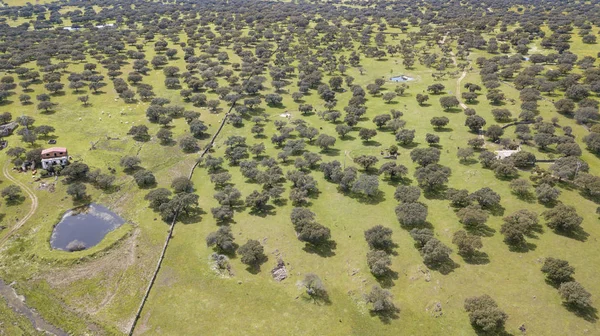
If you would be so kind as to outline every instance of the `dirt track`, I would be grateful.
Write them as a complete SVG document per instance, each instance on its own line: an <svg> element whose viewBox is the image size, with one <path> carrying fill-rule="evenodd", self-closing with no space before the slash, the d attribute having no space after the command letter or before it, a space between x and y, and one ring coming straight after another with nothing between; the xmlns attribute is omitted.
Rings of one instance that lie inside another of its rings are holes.
<svg viewBox="0 0 600 336"><path fill-rule="evenodd" d="M31 206L29 212L11 228L9 232L0 240L0 247L19 229L31 218L37 209L38 205L38 198L27 186L10 175L10 172L8 168L8 162L3 167L3 175L9 180L20 187L27 195L31 200Z"/></svg>

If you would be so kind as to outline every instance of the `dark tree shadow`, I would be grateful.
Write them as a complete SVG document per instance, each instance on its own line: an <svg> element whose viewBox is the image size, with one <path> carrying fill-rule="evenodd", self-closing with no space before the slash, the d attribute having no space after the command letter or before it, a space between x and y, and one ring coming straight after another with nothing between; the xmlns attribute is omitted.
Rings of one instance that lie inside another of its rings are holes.
<svg viewBox="0 0 600 336"><path fill-rule="evenodd" d="M252 209L249 213L252 215L264 218L269 215L273 216L274 215L276 214L275 207L271 205L265 205L265 206L259 209Z"/></svg>
<svg viewBox="0 0 600 336"><path fill-rule="evenodd" d="M263 254L256 264L250 265L247 266L246 270L250 273L255 275L259 273L261 270L261 265L267 262L269 257Z"/></svg>
<svg viewBox="0 0 600 336"><path fill-rule="evenodd" d="M171 139L167 140L169 141L160 141L160 145L168 147L172 147L176 145L178 143L175 140Z"/></svg>
<svg viewBox="0 0 600 336"><path fill-rule="evenodd" d="M284 206L288 204L288 200L284 198L281 198L273 200L273 204L277 206Z"/></svg>
<svg viewBox="0 0 600 336"><path fill-rule="evenodd" d="M466 166L470 166L474 164L478 163L478 160L471 158L464 160L459 160L459 163Z"/></svg>
<svg viewBox="0 0 600 336"><path fill-rule="evenodd" d="M6 205L9 206L19 205L23 203L25 201L26 197L23 195L18 195L14 197L9 199L6 199Z"/></svg>
<svg viewBox="0 0 600 336"><path fill-rule="evenodd" d="M307 295L302 295L302 299L317 305L331 305L332 303L329 296L327 292L323 291L318 294L320 295L309 295L305 293Z"/></svg>
<svg viewBox="0 0 600 336"><path fill-rule="evenodd" d="M377 147L381 146L381 143L377 141L373 140L369 140L367 141L363 141L363 145L369 147Z"/></svg>
<svg viewBox="0 0 600 336"><path fill-rule="evenodd" d="M78 198L74 198L72 199L74 208L75 207L79 207L83 206L88 205L92 202L92 196L87 194L83 196Z"/></svg>
<svg viewBox="0 0 600 336"><path fill-rule="evenodd" d="M484 265L489 263L490 261L488 254L484 252L480 251L475 251L473 254L469 255L461 255L466 263L474 265Z"/></svg>
<svg viewBox="0 0 600 336"><path fill-rule="evenodd" d="M193 224L198 223L202 220L202 215L205 215L206 213L204 210L199 207L194 207L196 208L191 209L186 212L182 212L178 215L177 219L180 223L188 225L189 224Z"/></svg>
<svg viewBox="0 0 600 336"><path fill-rule="evenodd" d="M594 323L598 320L597 309L594 307L580 308L563 302L562 305L568 310L577 316L587 321L587 322Z"/></svg>
<svg viewBox="0 0 600 336"><path fill-rule="evenodd" d="M370 310L370 315L374 317L378 317L382 323L386 324L390 324L392 320L398 319L400 310L398 308L394 307L394 309L391 309L382 311L378 311Z"/></svg>
<svg viewBox="0 0 600 336"><path fill-rule="evenodd" d="M425 222L420 224L414 225L410 225L400 224L401 227L406 230L409 231L413 229L424 229L424 228L432 230L434 229L434 226L429 222ZM419 249L421 249L422 246L414 245Z"/></svg>
<svg viewBox="0 0 600 336"><path fill-rule="evenodd" d="M578 227L577 228L570 231L568 231L554 230L555 233L562 236L569 238L574 239L581 242L585 242L589 236L589 234L582 229L584 228Z"/></svg>
<svg viewBox="0 0 600 336"><path fill-rule="evenodd" d="M479 236L487 237L491 237L495 234L496 230L484 224L479 224L481 225L471 226L465 226L466 231L472 234Z"/></svg>
<svg viewBox="0 0 600 336"><path fill-rule="evenodd" d="M343 194L347 196L358 201L359 203L372 205L376 205L384 201L385 201L385 193L381 191L378 191L376 195L370 196L365 196L361 194L356 194L351 192L347 192Z"/></svg>
<svg viewBox="0 0 600 336"><path fill-rule="evenodd" d="M337 244L334 240L329 240L325 242L318 245L310 244L311 243L306 243L303 249L305 252L318 255L325 258L334 256L337 254L333 251L337 248Z"/></svg>
<svg viewBox="0 0 600 336"><path fill-rule="evenodd" d="M518 194L512 193L520 200L529 203L535 203L536 199L536 198L533 193L529 192L522 194Z"/></svg>
<svg viewBox="0 0 600 336"><path fill-rule="evenodd" d="M477 336L514 336L513 334L508 332L502 327L503 328L499 330L489 331L485 331L481 329L476 326L472 326Z"/></svg>
<svg viewBox="0 0 600 336"><path fill-rule="evenodd" d="M558 290L562 282L558 281L554 281L547 278L545 280L546 284L547 284ZM575 280L571 277L570 277L563 282L567 282Z"/></svg>
<svg viewBox="0 0 600 336"><path fill-rule="evenodd" d="M600 204L600 196L596 196L590 195L587 193L583 191L581 191L580 194L582 197L595 203Z"/></svg>
<svg viewBox="0 0 600 336"><path fill-rule="evenodd" d="M503 216L506 209L499 204L496 205L491 207L487 207L486 209L494 216Z"/></svg>
<svg viewBox="0 0 600 336"><path fill-rule="evenodd" d="M381 286L383 288L390 288L394 286L394 280L398 280L399 276L398 272L396 272L390 269L388 269L388 270L384 275L378 276L375 277L377 281Z"/></svg>
<svg viewBox="0 0 600 336"><path fill-rule="evenodd" d="M446 198L446 192L447 188L448 187L445 186L438 188L424 191L423 195L426 199L431 200L445 200Z"/></svg>
<svg viewBox="0 0 600 336"><path fill-rule="evenodd" d="M329 149L324 149L320 151L320 153L329 157L335 156L339 156L340 154L340 150L336 148L327 148Z"/></svg>
<svg viewBox="0 0 600 336"><path fill-rule="evenodd" d="M420 143L416 142L412 142L408 144L399 144L399 146L405 149L412 149L418 147Z"/></svg>
<svg viewBox="0 0 600 336"><path fill-rule="evenodd" d="M537 247L537 245L533 243L527 242L526 242L522 244L513 245L515 244L507 244L509 248L509 251L519 253L526 253L530 251L534 251Z"/></svg>
<svg viewBox="0 0 600 336"><path fill-rule="evenodd" d="M456 269L460 267L460 265L454 262L451 258L448 258L443 261L431 264L426 264L427 267L432 270L437 271L444 275L446 275L452 272Z"/></svg>

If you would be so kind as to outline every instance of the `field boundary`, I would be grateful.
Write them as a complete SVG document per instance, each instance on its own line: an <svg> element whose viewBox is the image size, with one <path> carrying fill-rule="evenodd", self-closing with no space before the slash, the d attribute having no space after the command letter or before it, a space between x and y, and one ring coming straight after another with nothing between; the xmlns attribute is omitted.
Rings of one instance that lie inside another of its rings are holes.
<svg viewBox="0 0 600 336"><path fill-rule="evenodd" d="M174 218L171 222L168 234L164 244L155 270L152 276L135 316L128 334L129 336L133 335L136 326L141 314L161 267L162 262L164 259L168 245L171 239L178 216L181 210L177 208ZM239 98L233 101L229 109L225 114L223 119L219 127L192 167L188 175L188 181L192 178L195 170L203 157L205 156L212 147L216 139L222 130L230 114L236 105ZM245 89L252 78L256 75L253 71L245 81L242 87ZM280 46L277 46L275 50L269 55L269 58L276 53Z"/></svg>

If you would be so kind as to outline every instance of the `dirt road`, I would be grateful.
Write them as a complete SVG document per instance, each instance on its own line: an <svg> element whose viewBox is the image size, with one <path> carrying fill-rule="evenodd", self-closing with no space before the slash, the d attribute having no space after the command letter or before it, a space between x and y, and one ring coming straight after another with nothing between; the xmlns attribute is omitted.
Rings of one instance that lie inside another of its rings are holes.
<svg viewBox="0 0 600 336"><path fill-rule="evenodd" d="M36 210L38 206L38 199L36 195L23 183L19 181L10 175L10 171L8 167L8 163L5 163L3 170L3 174L7 179L20 187L27 195L31 201L31 205L29 210L27 214L13 226L10 230L0 241L0 247L19 229L32 217Z"/></svg>

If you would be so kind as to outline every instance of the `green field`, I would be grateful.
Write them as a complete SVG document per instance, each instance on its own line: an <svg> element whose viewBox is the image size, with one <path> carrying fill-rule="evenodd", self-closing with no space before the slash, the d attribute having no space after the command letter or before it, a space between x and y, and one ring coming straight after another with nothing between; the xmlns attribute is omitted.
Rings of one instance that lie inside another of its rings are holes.
<svg viewBox="0 0 600 336"><path fill-rule="evenodd" d="M448 200L440 194L424 194L418 200L428 206L427 224L435 233L435 237L455 251L450 255L453 267L446 271L427 268L407 229L401 227L395 213L394 192L399 183L379 176L380 195L372 199L338 191L338 185L325 180L318 168L308 172L317 182L318 193L311 195L306 206L316 214L317 221L330 229L334 247L329 253L320 253L299 239L289 218L294 206L288 198L292 183L285 180L283 202L271 205L269 212L255 215L246 207L237 207L231 226L237 245L252 239L260 241L268 258L258 272L248 270L238 256L231 256L232 275L226 277L212 270L210 257L213 252L204 239L219 227L210 210L220 204L212 197L217 191L204 164L195 169L191 180L199 200L197 216L179 218L156 281L136 326L134 335L367 335L476 335L463 304L466 298L489 294L509 317L505 325L506 334L518 335L523 324L530 335L600 335L595 315L582 317L566 308L557 289L547 283L540 269L548 256L567 260L575 269L574 278L590 292L595 307L600 287L595 277L600 261L596 246L600 231L595 202L570 183L559 182L560 202L574 207L582 218L583 239L555 233L539 218L544 230L527 239L529 251L511 251L500 231L504 217L524 208L539 214L550 208L534 199L519 199L510 191L510 180L497 178L491 169L483 169L477 159L461 164L456 151L477 135L465 127L465 114L458 106L445 113L438 98L465 90L465 82L484 86L475 60L500 56L473 47L468 57L471 68L461 81L456 66L445 70L458 73L436 80L431 76L436 71L416 61L414 68L404 68L400 52L380 58L361 56L360 67L349 67L344 76L352 76L363 89L380 77L386 81L377 95L366 94L366 112L350 134L342 139L335 133L338 123L326 122L316 113L302 116L290 93L299 91L297 70L288 76L279 107L262 103L237 127L226 123L209 154L224 158L227 138L237 135L245 137L248 145L263 143L267 147L263 157L276 157L281 150L270 141L277 120L288 120L280 115L289 112L292 120L301 119L321 133L337 137L331 150L323 150L308 140L304 151L320 154L324 162L337 160L345 167L358 166L352 159L364 154L379 158L376 168L389 161L381 154L397 141L392 130L381 130L367 143L358 138L359 128L375 129L372 119L393 109L401 110L407 128L416 130L414 143L400 147L396 162L409 168L403 184L417 186L414 173L418 166L409 158L412 149L429 147L424 137L429 133L439 136L440 163L453 171L446 187L474 191L488 186L501 196L500 206L491 212L482 237L484 257L480 263L467 262L458 253L451 236L463 227ZM142 166L156 176L156 187L170 188L172 179L189 174L201 152L183 153L177 142L190 132L184 118L175 118L169 126L175 142L165 146L154 136L162 126L148 122L145 115L151 101L124 102L118 95L105 67L98 64L97 70L107 84L97 95L86 87L77 94L69 88L68 73L81 73L85 63L100 63L89 53L84 61L67 61L68 67L61 71L64 91L50 96L56 107L52 113L39 112L35 96L47 92L41 80L26 91L18 86L1 106L15 118L24 114L35 118L34 126L51 125L56 129L51 137L41 137L33 144L25 143L17 133L6 138L9 148L19 146L27 150L49 147L47 140L55 137L58 146L66 146L73 159L103 171L116 168L114 187L108 192L86 182L89 198L119 214L128 223L111 233L98 245L80 252L52 251L49 242L54 226L64 212L78 204L66 192L68 184L63 176L40 180L55 185L55 192L42 189L30 172L20 173L8 168L9 174L34 192L39 204L32 217L19 230L11 231L32 205L28 196L16 205L0 204L1 224L0 239L8 238L0 248L0 278L14 287L45 320L71 334L116 335L127 334L152 274L170 226L143 199L150 189L138 188L132 176L119 167L120 158L128 155L140 157ZM207 135L199 139L199 148L205 149L230 107L222 100L218 114L185 100L176 89L166 89L162 67L149 71L141 83L152 85L155 96L169 99L171 104L202 113L199 118L208 126ZM392 256L393 275L379 280L369 272L366 257L369 248L363 232L377 224L391 228L396 247ZM559 127L570 126L591 174L600 175L599 156L586 149L582 138L590 133L589 128L557 112L551 101L563 98L565 92L558 90L539 101L538 115L548 122L555 116ZM147 60L163 53L153 50L154 42L164 39L178 54L167 63L186 71L185 49L178 42L190 41L187 33L176 31L145 41L142 34L138 39ZM400 312L389 320L372 312L364 297L375 283L390 291ZM33 334L31 323L0 300L0 335ZM308 299L301 282L307 273L317 273L327 289L331 302L319 305ZM237 166L226 163L222 167L232 176L230 183L241 192L242 198L263 187L244 178ZM386 104L381 95L396 88L389 78L400 74L414 77L405 93ZM519 116L519 95L509 79L499 87L508 99L500 106ZM487 121L486 128L495 123L485 87L472 107ZM596 45L584 44L576 29L571 32L571 51L580 56L596 56ZM415 49L427 46L427 52L451 58L435 44L444 34L432 31L415 45ZM240 75L234 64L244 62L231 44L223 43L216 47L230 57L222 66ZM533 141L520 147L542 160L561 156L554 145L541 151ZM413 26L404 34L398 28L386 27L387 44L397 44L420 30ZM428 103L421 107L414 98L435 82L445 85L444 94L430 95ZM151 140L138 142L126 134L132 125L147 124ZM312 105L317 112L327 110L316 89L309 90L300 103ZM353 94L346 85L336 93L336 110L343 111ZM270 274L280 257L285 262L289 277L279 283ZM263 116L264 137L257 137L251 132L253 116ZM449 125L438 131L429 122L435 116L447 116ZM260 75L267 78L260 96L275 92L268 69ZM126 57L119 77L126 79L133 70L133 60ZM284 173L295 169L293 156L286 162L278 161ZM455 53L460 48L456 36L449 35L446 42ZM5 148L0 154L0 162L9 168L13 166ZM537 39L528 44L537 53L548 54ZM76 98L84 93L90 95L90 106L83 106ZM291 46L303 46L302 35L292 34ZM23 106L18 97L27 93L35 103ZM208 99L220 99L215 90L201 89ZM42 68L32 61L19 65L44 73ZM323 71L322 84L341 73ZM494 152L502 146L487 140L484 148ZM123 55L137 47L128 43L116 54ZM0 177L0 190L13 183L5 177ZM242 50L254 52L258 41L243 46ZM519 177L529 179L532 170L518 170ZM217 34L221 28L212 23L204 27ZM503 137L515 138L513 127L509 127ZM482 35L487 39L501 32L497 29ZM29 19L8 20L13 27ZM220 87L229 85L224 77L217 77ZM13 70L2 71L2 75L18 77ZM546 170L553 163L537 163ZM300 65L292 53L292 66ZM351 24L346 20L339 20L343 27ZM349 56L348 49L335 54ZM248 37L247 26L239 30ZM352 41L357 51L361 43ZM294 131L292 139L301 139ZM577 66L572 72L583 73Z"/></svg>

